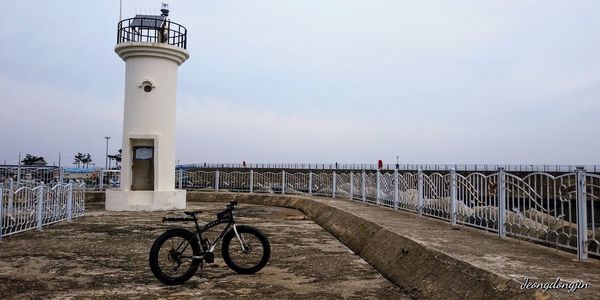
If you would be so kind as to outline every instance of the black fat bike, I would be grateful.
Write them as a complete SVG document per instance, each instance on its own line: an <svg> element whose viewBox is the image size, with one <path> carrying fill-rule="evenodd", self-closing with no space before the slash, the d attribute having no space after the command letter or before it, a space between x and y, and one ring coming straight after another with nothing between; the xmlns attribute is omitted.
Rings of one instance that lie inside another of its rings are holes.
<svg viewBox="0 0 600 300"><path fill-rule="evenodd" d="M199 226L197 215L202 211L189 211L183 212L188 216L183 218L163 218L163 222L194 222L196 233L182 228L169 229L158 237L152 245L149 256L150 268L157 279L168 285L177 285L182 284L192 277L203 263L214 263L214 251L218 243L222 240L222 257L226 264L233 270L240 274L253 274L262 269L268 262L270 255L270 244L267 237L259 230L250 226L236 224L234 212L237 208L237 201L231 201L225 210L217 214L217 219ZM219 236L211 244L207 238L203 238L202 234L211 228L220 224L227 224Z"/></svg>

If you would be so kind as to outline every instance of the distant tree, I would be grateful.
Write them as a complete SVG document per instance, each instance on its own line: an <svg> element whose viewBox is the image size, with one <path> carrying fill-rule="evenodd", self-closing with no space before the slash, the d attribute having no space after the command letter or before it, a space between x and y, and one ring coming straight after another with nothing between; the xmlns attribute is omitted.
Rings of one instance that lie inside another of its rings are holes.
<svg viewBox="0 0 600 300"><path fill-rule="evenodd" d="M88 153L84 155L83 154L80 160L82 167L87 168L92 161L93 163L93 161L90 154Z"/></svg>
<svg viewBox="0 0 600 300"><path fill-rule="evenodd" d="M24 165L31 165L33 163L35 156L34 156L30 154L26 154L25 158L22 158L24 159L20 162Z"/></svg>
<svg viewBox="0 0 600 300"><path fill-rule="evenodd" d="M40 157L30 154L26 154L25 158L21 161L22 164L26 166L43 166L47 165L47 163L43 157L39 156Z"/></svg>
<svg viewBox="0 0 600 300"><path fill-rule="evenodd" d="M121 162L122 154L122 149L119 149L117 154L112 155L108 155L108 157L110 160L114 160L116 163L117 168L118 168Z"/></svg>
<svg viewBox="0 0 600 300"><path fill-rule="evenodd" d="M76 164L78 168L80 168L82 163L82 159L84 159L85 155L79 152L74 157L74 164Z"/></svg>

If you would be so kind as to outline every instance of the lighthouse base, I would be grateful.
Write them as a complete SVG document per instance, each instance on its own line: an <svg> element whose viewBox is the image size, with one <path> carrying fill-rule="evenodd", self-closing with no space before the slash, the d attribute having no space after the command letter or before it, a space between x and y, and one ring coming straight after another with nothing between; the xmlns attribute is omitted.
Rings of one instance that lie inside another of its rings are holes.
<svg viewBox="0 0 600 300"><path fill-rule="evenodd" d="M168 210L185 209L186 205L186 190L158 191L134 191L112 190L106 190L106 194L105 209L108 211L155 211Z"/></svg>

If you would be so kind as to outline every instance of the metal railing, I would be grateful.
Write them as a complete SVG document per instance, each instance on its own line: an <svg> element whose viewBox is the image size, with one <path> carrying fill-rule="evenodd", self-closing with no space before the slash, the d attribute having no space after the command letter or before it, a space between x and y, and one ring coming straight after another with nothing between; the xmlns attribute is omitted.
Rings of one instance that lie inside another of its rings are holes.
<svg viewBox="0 0 600 300"><path fill-rule="evenodd" d="M0 238L21 232L34 229L42 230L43 226L45 226L62 221L69 221L84 214L85 210L85 185L72 183L64 184L59 183L52 185L47 185L42 182L32 185L28 183L18 183L10 179L7 181L0 183Z"/></svg>
<svg viewBox="0 0 600 300"><path fill-rule="evenodd" d="M120 188L120 177L121 171L119 170L100 170L99 175L100 173L100 176L98 180L98 190L102 190L116 188Z"/></svg>
<svg viewBox="0 0 600 300"><path fill-rule="evenodd" d="M27 184L34 185L40 182L45 182L49 184L55 184L61 181L61 168L57 167L49 167L27 166L5 166L0 168L0 183L13 179L15 181L19 184Z"/></svg>
<svg viewBox="0 0 600 300"><path fill-rule="evenodd" d="M508 172L548 172L552 173L575 172L578 166L570 165L544 165L522 164L397 164L384 164L381 169L392 171L397 168L400 171L415 171L419 170L428 171L449 171L453 169L458 172L470 172L474 171L481 172L494 172L500 168L504 168ZM177 168L188 169L251 169L255 170L259 169L314 170L367 170L374 171L380 169L377 164L357 164L335 163L248 163L200 163L196 164L186 164L178 165ZM600 165L582 165L589 173L600 173Z"/></svg>
<svg viewBox="0 0 600 300"><path fill-rule="evenodd" d="M470 172L453 170L439 171L372 170L368 169L359 171L329 170L322 171L268 170L258 172L252 169L244 170L187 170L180 167L176 170L175 186L180 189L265 193L298 194L345 198L390 208L414 212L420 215L431 217L496 233L502 238L508 235L568 250L577 251L579 259L585 259L588 254L600 257L600 175L588 172L583 168L575 168L574 172L560 173L515 171L509 172L503 168L492 171ZM120 188L120 170L100 170L92 183L85 181L89 189ZM70 177L62 171L21 171L20 174L32 174L21 178L20 187L28 186L29 192L38 187L36 181L52 174L53 181ZM15 174L18 170L0 168L0 174Z"/></svg>
<svg viewBox="0 0 600 300"><path fill-rule="evenodd" d="M454 225L460 224L496 233L501 238L512 236L566 250L576 251L580 260L586 260L589 254L600 258L600 176L586 172L582 167L573 172L558 175L542 172L535 172L520 176L500 168L492 173L473 172L460 174L452 169L447 172L426 172L420 169L416 172L395 171L326 172L256 172L252 169L247 172L199 171L176 170L176 186L181 189L192 190L201 190L314 195L344 198L398 210L399 209L447 221Z"/></svg>
<svg viewBox="0 0 600 300"><path fill-rule="evenodd" d="M163 43L186 49L187 45L187 30L184 26L166 19L158 18L154 16L144 16L121 20L118 24L117 35L117 44L128 42L138 42Z"/></svg>
<svg viewBox="0 0 600 300"><path fill-rule="evenodd" d="M73 181L86 184L86 190L102 190L120 187L120 170L86 169L71 170L71 168L19 166L0 166L0 183L11 178L18 183L34 185L40 182L44 182L48 184L64 183L69 181ZM366 164L312 164L247 164L245 168L242 164L222 164L214 163L207 164L178 165L175 170L206 170L228 172L247 173L251 170L259 170L263 173L279 173L284 169L290 174L306 174L309 169L315 172L322 170L328 172L335 171L339 173L364 170L371 172L378 170L376 165ZM541 172L554 173L555 177L563 173L575 172L577 166L555 165L456 165L415 165L403 164L397 169L401 172L416 172L420 169L425 172L448 172L453 169L458 172L481 172L485 174L492 174L499 168L504 168L506 172L520 173L519 177L529 173ZM591 165L584 167L588 173L600 173L600 166ZM390 172L394 170L395 166L385 164L381 172ZM195 189L194 182L200 181L192 178L191 182L183 182L191 189ZM226 178L225 182L230 181Z"/></svg>
<svg viewBox="0 0 600 300"><path fill-rule="evenodd" d="M14 181L19 186L37 187L42 182L48 185L54 185L60 183L64 184L72 181L78 185L85 185L86 190L103 190L109 188L120 188L120 170L86 169L78 169L74 171L69 168L55 167L19 166L0 166L0 183L4 183L10 180Z"/></svg>

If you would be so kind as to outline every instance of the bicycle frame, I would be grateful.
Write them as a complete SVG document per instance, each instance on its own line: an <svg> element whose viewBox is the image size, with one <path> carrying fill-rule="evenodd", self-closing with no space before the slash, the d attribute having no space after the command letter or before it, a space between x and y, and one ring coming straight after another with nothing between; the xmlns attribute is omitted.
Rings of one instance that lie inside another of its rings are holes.
<svg viewBox="0 0 600 300"><path fill-rule="evenodd" d="M195 215L191 218L163 218L163 222L167 221L174 222L184 222L193 221L195 225L196 232L196 236L199 244L204 253L213 253L217 245L223 238L228 231L232 227L235 234L237 238L241 245L242 251L246 251L245 246L245 242L242 237L238 234L233 213L231 211L231 217L226 218L222 219L218 219L207 223L202 226L198 225L198 219ZM202 237L202 233L207 231L214 227L226 223L225 227L216 239L213 241L207 250L204 244ZM193 259L202 259L205 257L201 256L198 257L194 256Z"/></svg>
<svg viewBox="0 0 600 300"><path fill-rule="evenodd" d="M225 227L219 235L211 244L209 249L205 249L202 242L202 233L203 233L218 225L219 225L225 222L213 221L201 227L196 223L196 234L201 247L204 252L208 252L213 253L216 246L222 239L228 231L230 227L234 226L233 227L235 231L235 221L228 221Z"/></svg>

